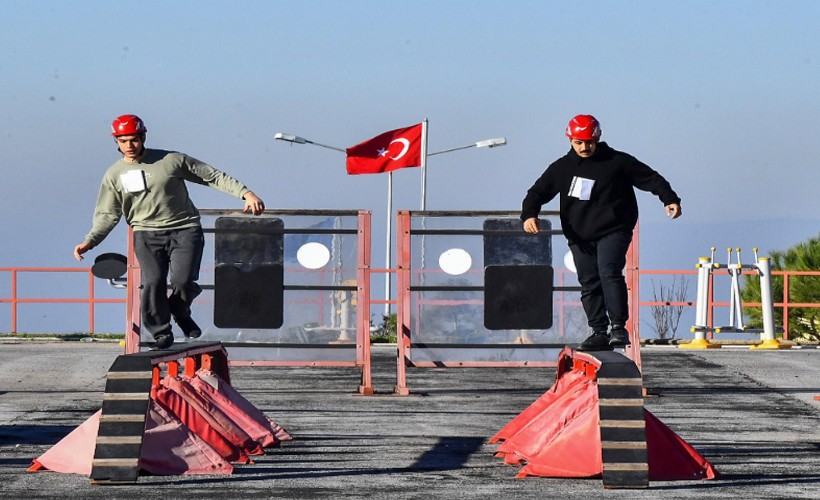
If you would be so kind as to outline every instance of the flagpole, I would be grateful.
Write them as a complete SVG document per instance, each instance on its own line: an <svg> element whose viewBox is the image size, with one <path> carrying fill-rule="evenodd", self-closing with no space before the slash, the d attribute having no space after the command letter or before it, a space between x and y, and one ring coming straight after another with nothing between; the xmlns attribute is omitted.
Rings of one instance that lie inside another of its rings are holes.
<svg viewBox="0 0 820 500"><path fill-rule="evenodd" d="M428 120L424 119L422 123L421 146L421 197L420 210L426 210L426 201L427 159L427 140Z"/></svg>
<svg viewBox="0 0 820 500"><path fill-rule="evenodd" d="M425 210L426 202L427 122L426 118L421 124L420 138L414 135L418 132L418 125L390 131L350 148L343 149L318 143L292 134L276 133L274 139L299 144L310 144L340 151L347 154L347 168L349 174L378 173L388 170L388 196L386 225L385 304L384 313L388 318L391 314L392 278L392 226L393 204L392 169L420 166L422 170L422 194L421 209ZM420 157L415 164L415 153L393 166L387 162L399 160L410 152L411 138L414 146L417 139L420 143ZM390 145L397 142L403 144L403 148L395 157L388 154ZM372 150L365 153L358 150L364 147L369 148L378 148L378 157L372 156ZM361 162L351 169L351 155L360 157ZM410 131L414 132L410 139L396 135L398 133L405 133ZM373 147L373 141L380 141L379 146ZM381 160L374 165L372 160Z"/></svg>
<svg viewBox="0 0 820 500"><path fill-rule="evenodd" d="M428 138L428 120L424 119L422 123L421 146L421 161L422 177L421 200L420 211L426 211L426 200L427 162L428 150L427 146ZM425 240L426 236L422 233L421 240L421 248L420 252L421 272L419 279L420 284L424 286L424 272L426 263L425 246ZM421 219L422 229L426 228L426 218L422 215Z"/></svg>
<svg viewBox="0 0 820 500"><path fill-rule="evenodd" d="M392 249L392 195L393 191L392 187L393 175L392 171L388 173L387 217L386 228L386 262L385 267L387 271L385 273L385 295L384 316L388 319L391 313L391 289Z"/></svg>

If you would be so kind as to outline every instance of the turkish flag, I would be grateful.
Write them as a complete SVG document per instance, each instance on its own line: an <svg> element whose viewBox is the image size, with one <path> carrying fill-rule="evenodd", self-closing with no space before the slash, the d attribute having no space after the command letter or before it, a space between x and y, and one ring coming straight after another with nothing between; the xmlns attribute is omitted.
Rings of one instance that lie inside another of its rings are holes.
<svg viewBox="0 0 820 500"><path fill-rule="evenodd" d="M420 166L422 159L422 141L423 123L412 126L389 131L347 149L347 155L346 166L348 174L370 174L388 172L403 168Z"/></svg>

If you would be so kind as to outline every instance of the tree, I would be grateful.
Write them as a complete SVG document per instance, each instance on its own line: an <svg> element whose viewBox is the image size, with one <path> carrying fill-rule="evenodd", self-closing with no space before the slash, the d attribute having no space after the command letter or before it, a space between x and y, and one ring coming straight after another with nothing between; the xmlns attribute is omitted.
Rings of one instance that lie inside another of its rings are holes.
<svg viewBox="0 0 820 500"><path fill-rule="evenodd" d="M397 314L395 313L388 315L382 315L382 323L376 328L371 328L371 342L378 343L395 343L397 339Z"/></svg>
<svg viewBox="0 0 820 500"><path fill-rule="evenodd" d="M771 271L787 270L792 271L820 271L820 235L785 251L775 251L771 253ZM820 308L789 308L789 334L792 339L820 340ZM800 303L820 303L820 276L797 276L790 278L789 301ZM747 303L761 303L760 281L757 276L747 275L741 295L743 301ZM762 327L762 311L760 307L748 307L744 312L749 318L749 326ZM772 276L772 291L774 303L781 302L783 295L783 276ZM783 325L783 308L775 307L775 324Z"/></svg>
<svg viewBox="0 0 820 500"><path fill-rule="evenodd" d="M679 303L686 302L686 297L688 289L688 282L683 277L679 283L674 275L671 284L667 287L661 282L656 289L655 281L652 279L653 297L653 302L661 302L665 305L655 305L651 306L652 316L655 322L654 328L657 334L659 339L676 338L676 333L684 307L683 305L672 305L672 303Z"/></svg>

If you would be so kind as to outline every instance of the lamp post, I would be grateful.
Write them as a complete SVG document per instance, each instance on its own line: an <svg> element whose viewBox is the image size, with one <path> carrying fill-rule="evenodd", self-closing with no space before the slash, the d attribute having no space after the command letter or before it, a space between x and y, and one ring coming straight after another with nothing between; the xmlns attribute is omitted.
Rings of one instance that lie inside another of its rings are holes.
<svg viewBox="0 0 820 500"><path fill-rule="evenodd" d="M506 138L495 138L476 142L468 145L430 153L426 153L426 131L427 120L424 120L423 149L421 171L422 182L421 189L421 210L426 210L426 169L427 157L470 148L491 148L506 145ZM392 250L391 246L392 238L391 232L392 210L392 172L388 172L388 199L386 237L386 261L385 268L389 270L392 264ZM309 144L345 153L345 149L316 142L295 135L278 132L274 135L274 139L297 144ZM389 318L390 312L391 282L391 274L388 270L385 274L385 306L384 315Z"/></svg>
<svg viewBox="0 0 820 500"><path fill-rule="evenodd" d="M274 139L276 140L280 140L297 144L309 144L318 146L346 153L345 149L340 148L319 143L297 136L280 132L275 134Z"/></svg>
<svg viewBox="0 0 820 500"><path fill-rule="evenodd" d="M484 148L482 147L492 148L506 145L507 141L506 138L500 137L476 142L468 145L426 154L427 157L451 152L475 147L476 148ZM427 177L426 172L426 158L422 167L421 204L421 211L426 210L426 181Z"/></svg>

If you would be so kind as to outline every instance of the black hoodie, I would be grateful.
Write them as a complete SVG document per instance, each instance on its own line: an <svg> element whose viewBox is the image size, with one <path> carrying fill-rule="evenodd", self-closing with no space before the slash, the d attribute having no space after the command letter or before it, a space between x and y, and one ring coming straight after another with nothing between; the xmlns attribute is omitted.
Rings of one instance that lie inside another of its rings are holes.
<svg viewBox="0 0 820 500"><path fill-rule="evenodd" d="M599 142L594 154L588 158L581 157L571 148L568 153L551 164L529 190L522 203L521 221L540 215L541 206L560 194L560 216L563 233L570 243L592 242L612 232L633 230L638 218L638 207L634 187L657 195L664 206L671 204L680 204L680 199L666 180L659 173L630 155L613 149L604 142ZM582 178L587 186L594 180L589 195L570 196L575 182L577 195Z"/></svg>

